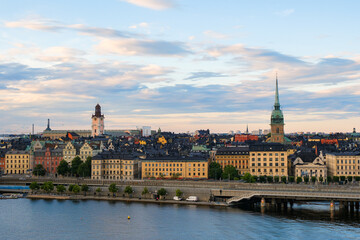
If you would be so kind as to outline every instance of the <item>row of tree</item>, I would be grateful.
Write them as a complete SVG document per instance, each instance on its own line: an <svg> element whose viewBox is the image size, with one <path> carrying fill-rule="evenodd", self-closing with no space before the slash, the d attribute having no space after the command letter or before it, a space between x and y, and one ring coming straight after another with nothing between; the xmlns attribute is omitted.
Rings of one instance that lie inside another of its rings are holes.
<svg viewBox="0 0 360 240"><path fill-rule="evenodd" d="M57 168L57 172L59 175L66 176L71 176L90 177L91 175L91 163L92 157L88 156L85 162L81 160L79 156L77 156L71 161L71 165L70 165L64 160L62 160Z"/></svg>
<svg viewBox="0 0 360 240"><path fill-rule="evenodd" d="M48 182L44 182L42 185L36 182L32 182L29 187L32 191L41 190L39 189L43 190L48 193L52 192L55 188L53 182L49 181ZM75 184L76 185L69 185L68 190L70 192L72 192L76 194L80 192L81 191L83 191L85 195L89 190L89 189L88 185L84 184L80 186ZM56 186L56 190L58 193L62 193L66 191L66 187L63 185L58 185Z"/></svg>
<svg viewBox="0 0 360 240"><path fill-rule="evenodd" d="M294 178L294 176L285 177L285 176L280 177L278 176L255 176L247 173L242 176L239 175L237 170L234 166L230 165L225 166L223 170L220 164L215 162L211 162L209 166L209 178L217 180L221 178L223 179L238 180L243 179L245 182L252 183L258 182L263 183L276 183L280 182L287 183L292 183L294 182L299 183L304 182L306 183L311 182L315 183L316 182L323 182L326 180L327 183L336 182L334 183L341 182L347 182L360 181L360 176L354 176L356 177L348 176L332 176L334 177L328 176L325 180L322 176L318 178L314 176L310 177L307 176Z"/></svg>

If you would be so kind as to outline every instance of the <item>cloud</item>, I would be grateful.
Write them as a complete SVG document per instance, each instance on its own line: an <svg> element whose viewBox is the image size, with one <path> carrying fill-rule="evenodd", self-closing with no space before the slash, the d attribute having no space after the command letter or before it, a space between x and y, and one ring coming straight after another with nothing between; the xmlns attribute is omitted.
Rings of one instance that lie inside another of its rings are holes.
<svg viewBox="0 0 360 240"><path fill-rule="evenodd" d="M193 72L192 71L191 76L190 76L184 79L187 80L203 78L207 78L222 77L227 77L229 76L221 73L209 72Z"/></svg>
<svg viewBox="0 0 360 240"><path fill-rule="evenodd" d="M171 42L167 41L155 40L125 39L102 39L96 48L99 53L112 54L125 55L129 56L140 55L146 55L169 56L179 56L186 55L191 53L182 42Z"/></svg>
<svg viewBox="0 0 360 240"><path fill-rule="evenodd" d="M230 37L228 36L227 35L216 32L215 31L207 30L208 31L204 31L203 34L208 37L218 39L224 39Z"/></svg>
<svg viewBox="0 0 360 240"><path fill-rule="evenodd" d="M293 9L285 9L285 10L278 12L276 12L276 16L277 15L284 17L288 16L294 13L296 11Z"/></svg>
<svg viewBox="0 0 360 240"><path fill-rule="evenodd" d="M149 24L145 22L144 22L134 25L128 27L134 29L139 28L145 28L149 27Z"/></svg>
<svg viewBox="0 0 360 240"><path fill-rule="evenodd" d="M17 21L7 22L5 22L5 27L12 28L24 28L33 30L50 31L55 31L63 29L63 26L58 22L48 19L34 18L30 18L32 19L25 19Z"/></svg>
<svg viewBox="0 0 360 240"><path fill-rule="evenodd" d="M171 8L174 8L176 5L174 1L170 0L121 0L137 6L138 6L155 10L163 10Z"/></svg>

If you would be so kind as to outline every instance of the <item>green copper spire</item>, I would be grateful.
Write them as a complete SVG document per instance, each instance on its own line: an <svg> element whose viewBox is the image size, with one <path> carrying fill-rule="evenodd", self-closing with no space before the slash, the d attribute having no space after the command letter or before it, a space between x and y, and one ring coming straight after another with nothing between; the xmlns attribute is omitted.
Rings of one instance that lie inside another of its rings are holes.
<svg viewBox="0 0 360 240"><path fill-rule="evenodd" d="M280 108L279 96L278 87L278 82L277 73L276 76L276 82L275 99L274 108L271 115L271 124L284 124L283 114Z"/></svg>
<svg viewBox="0 0 360 240"><path fill-rule="evenodd" d="M279 94L278 91L278 83L277 72L276 74L276 87L275 98L274 109L276 110L280 110Z"/></svg>

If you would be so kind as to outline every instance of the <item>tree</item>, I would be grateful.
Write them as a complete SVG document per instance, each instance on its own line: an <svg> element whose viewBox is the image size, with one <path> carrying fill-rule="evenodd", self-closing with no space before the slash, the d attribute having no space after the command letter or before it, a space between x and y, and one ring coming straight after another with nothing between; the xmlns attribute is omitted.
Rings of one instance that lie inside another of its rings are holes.
<svg viewBox="0 0 360 240"><path fill-rule="evenodd" d="M222 176L222 172L223 172L220 164L216 162L211 162L209 166L209 178L212 179L218 180Z"/></svg>
<svg viewBox="0 0 360 240"><path fill-rule="evenodd" d="M327 176L327 183L331 183L332 181L332 177L331 176Z"/></svg>
<svg viewBox="0 0 360 240"><path fill-rule="evenodd" d="M40 189L40 185L36 182L32 182L29 187L32 191Z"/></svg>
<svg viewBox="0 0 360 240"><path fill-rule="evenodd" d="M85 162L86 166L87 166L87 170L88 174L87 177L91 177L91 167L92 157L90 156L88 156Z"/></svg>
<svg viewBox="0 0 360 240"><path fill-rule="evenodd" d="M167 191L163 188L162 188L158 190L158 195L164 197L167 193Z"/></svg>
<svg viewBox="0 0 360 240"><path fill-rule="evenodd" d="M260 182L262 183L266 183L266 177L264 176L260 176L259 179Z"/></svg>
<svg viewBox="0 0 360 240"><path fill-rule="evenodd" d="M304 176L304 182L307 183L309 182L309 177L308 176Z"/></svg>
<svg viewBox="0 0 360 240"><path fill-rule="evenodd" d="M79 166L83 163L81 160L79 156L77 156L72 160L71 165L71 174L73 175L77 175L78 173Z"/></svg>
<svg viewBox="0 0 360 240"><path fill-rule="evenodd" d="M296 180L297 184L302 182L302 178L300 176L296 178Z"/></svg>
<svg viewBox="0 0 360 240"><path fill-rule="evenodd" d="M249 173L245 173L243 177L242 175L242 178L245 182L250 183L251 183L251 179L252 175Z"/></svg>
<svg viewBox="0 0 360 240"><path fill-rule="evenodd" d="M347 178L348 182L352 182L353 181L353 177L352 176L348 176Z"/></svg>
<svg viewBox="0 0 360 240"><path fill-rule="evenodd" d="M90 175L90 173L88 167L86 163L81 163L78 168L77 174L81 177L89 177Z"/></svg>
<svg viewBox="0 0 360 240"><path fill-rule="evenodd" d="M321 175L319 178L319 182L323 182L324 180L324 179Z"/></svg>
<svg viewBox="0 0 360 240"><path fill-rule="evenodd" d="M178 179L180 177L180 173L176 173L172 175L171 178L174 179Z"/></svg>
<svg viewBox="0 0 360 240"><path fill-rule="evenodd" d="M227 179L232 180L236 177L239 177L237 169L233 166L232 165L228 165L224 167L224 170L222 176L223 179Z"/></svg>
<svg viewBox="0 0 360 240"><path fill-rule="evenodd" d="M165 177L166 176L162 173L160 173L159 176L160 179L164 179Z"/></svg>
<svg viewBox="0 0 360 240"><path fill-rule="evenodd" d="M36 176L44 176L46 173L46 171L42 164L38 164L34 167L33 174Z"/></svg>
<svg viewBox="0 0 360 240"><path fill-rule="evenodd" d="M111 185L110 183L109 190L112 194L113 192L113 196L115 196L115 194L118 190L118 188L117 188L115 183L112 183Z"/></svg>
<svg viewBox="0 0 360 240"><path fill-rule="evenodd" d="M86 196L86 192L89 191L89 188L87 184L83 184L82 186L81 184L81 191L83 191L85 196Z"/></svg>
<svg viewBox="0 0 360 240"><path fill-rule="evenodd" d="M56 188L57 192L62 193L66 190L65 186L63 185L57 185Z"/></svg>
<svg viewBox="0 0 360 240"><path fill-rule="evenodd" d="M43 187L42 185L42 189L49 193L50 192L54 190L54 187L53 182L49 181L48 182L44 182Z"/></svg>
<svg viewBox="0 0 360 240"><path fill-rule="evenodd" d="M360 181L360 176L355 176L354 179L355 177L355 181Z"/></svg>
<svg viewBox="0 0 360 240"><path fill-rule="evenodd" d="M285 183L286 183L286 176L282 176L281 179L282 182Z"/></svg>
<svg viewBox="0 0 360 240"><path fill-rule="evenodd" d="M280 178L278 177L280 176L275 176L274 178L274 182L277 183L278 183Z"/></svg>
<svg viewBox="0 0 360 240"><path fill-rule="evenodd" d="M81 189L79 185L77 185L77 184L73 186L72 191L73 192L76 194L80 192Z"/></svg>
<svg viewBox="0 0 360 240"><path fill-rule="evenodd" d="M344 176L340 176L340 179L343 183L345 181L346 177Z"/></svg>
<svg viewBox="0 0 360 240"><path fill-rule="evenodd" d="M176 192L176 196L180 198L182 196L183 192L179 189L177 189Z"/></svg>
<svg viewBox="0 0 360 240"><path fill-rule="evenodd" d="M338 181L339 183L339 177L337 176L333 176L333 182L337 183Z"/></svg>
<svg viewBox="0 0 360 240"><path fill-rule="evenodd" d="M314 176L311 177L311 182L314 183L316 182L316 177Z"/></svg>
<svg viewBox="0 0 360 240"><path fill-rule="evenodd" d="M101 189L99 186L96 190L96 191L100 196Z"/></svg>
<svg viewBox="0 0 360 240"><path fill-rule="evenodd" d="M64 176L69 174L70 170L69 163L68 165L67 161L63 160L61 162L60 160L59 166L57 168L57 173L60 175Z"/></svg>
<svg viewBox="0 0 360 240"><path fill-rule="evenodd" d="M273 181L273 177L271 176L267 176L267 179L268 183L272 183Z"/></svg>
<svg viewBox="0 0 360 240"><path fill-rule="evenodd" d="M70 184L68 188L68 191L70 192L74 191L73 190L74 185L72 184Z"/></svg>
<svg viewBox="0 0 360 240"><path fill-rule="evenodd" d="M128 194L128 196L133 193L133 190L131 186L126 186L124 190L124 193Z"/></svg>
<svg viewBox="0 0 360 240"><path fill-rule="evenodd" d="M148 188L146 187L145 186L141 194L144 195L148 194L149 192Z"/></svg>
<svg viewBox="0 0 360 240"><path fill-rule="evenodd" d="M289 182L292 183L295 181L295 177L293 176L289 176Z"/></svg>

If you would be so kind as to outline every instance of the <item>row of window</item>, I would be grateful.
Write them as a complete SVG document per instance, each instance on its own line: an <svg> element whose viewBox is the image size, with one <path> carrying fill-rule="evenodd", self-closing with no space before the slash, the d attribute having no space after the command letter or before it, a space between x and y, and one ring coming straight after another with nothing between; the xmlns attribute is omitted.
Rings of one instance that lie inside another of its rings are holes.
<svg viewBox="0 0 360 240"><path fill-rule="evenodd" d="M356 168L356 166L337 166L338 171L339 169L344 170L348 170L346 169L352 170L350 169L356 170L357 169L360 170L360 166L359 166Z"/></svg>
<svg viewBox="0 0 360 240"><path fill-rule="evenodd" d="M258 161L262 161L260 160L267 161L267 158L257 158L257 162ZM272 161L273 159L274 158L269 158L269 161ZM275 158L275 161L278 161L279 159L280 158ZM282 158L281 157L281 161L284 161L286 159ZM250 159L253 161L255 161L256 159L255 158Z"/></svg>
<svg viewBox="0 0 360 240"><path fill-rule="evenodd" d="M160 175L167 176L171 176L175 173L167 173L163 172L165 173L151 172L145 172L145 176L162 176ZM192 173L188 173L188 176L191 176L189 177L194 176L194 177L201 176L205 176L205 175L204 171L202 174L194 172L191 174ZM182 176L181 172L180 175L181 176Z"/></svg>
<svg viewBox="0 0 360 240"><path fill-rule="evenodd" d="M24 162L28 163L28 160L22 160L22 163L26 163ZM10 163L13 163L13 160L10 160ZM14 163L17 163L17 160L14 160ZM6 163L9 163L9 160L7 160ZM19 160L18 163L21 163L21 160Z"/></svg>
<svg viewBox="0 0 360 240"><path fill-rule="evenodd" d="M9 167L9 165L5 168L29 168L29 165L10 165Z"/></svg>
<svg viewBox="0 0 360 240"><path fill-rule="evenodd" d="M175 164L175 163L173 164L169 163L171 164L166 163L165 165L165 163L161 164L160 162L158 165L158 163L153 164L155 163L150 164L149 162L149 164L145 163L145 167L149 166L150 167L155 167L153 166L157 167L159 165L159 167L170 167L168 166L173 167L179 167L179 164L181 168L182 167L182 163L178 164L180 163ZM201 166L200 162L199 164L197 164L199 168ZM196 164L194 162L193 167L196 167ZM188 166L191 167L191 163L189 163ZM202 164L203 167L205 167L205 164Z"/></svg>
<svg viewBox="0 0 360 240"><path fill-rule="evenodd" d="M269 165L266 164L268 163L262 163L264 164L258 163L257 166L260 166L258 167L262 166L266 167L264 166L273 166L273 163L269 163ZM275 163L275 166L279 166L279 164L277 163ZM255 163L252 163L253 168L255 165ZM281 166L284 166L284 163L281 163Z"/></svg>
<svg viewBox="0 0 360 240"><path fill-rule="evenodd" d="M256 172L260 173L260 172L265 173L269 172L272 173L273 171L273 169L269 169L269 170L268 172L266 168L264 169L258 169L258 171ZM278 172L280 172L279 169L275 169L276 174ZM281 172L284 173L285 171L285 169L281 169ZM252 169L252 172L255 173L255 171L256 173L255 169Z"/></svg>
<svg viewBox="0 0 360 240"><path fill-rule="evenodd" d="M257 156L262 156L260 155L264 156L268 156L267 155L267 153L262 153L264 154L258 153L257 154ZM269 153L268 155L271 156L273 156L273 153ZM256 154L254 153L252 153L251 156L255 156ZM275 156L277 156L280 154L277 153L275 153ZM281 153L280 155L283 156L284 156L284 153Z"/></svg>
<svg viewBox="0 0 360 240"><path fill-rule="evenodd" d="M102 171L104 172L101 174L105 175L114 174L120 175L118 174L124 175L122 174L127 175L132 175L132 173L130 170L129 172L125 171L126 172L120 171L113 171L109 170L111 171ZM93 171L93 175L100 175L101 171Z"/></svg>
<svg viewBox="0 0 360 240"><path fill-rule="evenodd" d="M337 164L339 164L341 162L342 165L345 161L345 164L349 164L347 163L351 164L351 160L341 160L339 163L339 160L337 160ZM357 161L353 160L353 164L357 163L355 162ZM358 160L358 164L360 164L360 160Z"/></svg>
<svg viewBox="0 0 360 240"><path fill-rule="evenodd" d="M108 169L113 168L120 168L120 165L104 165L103 168L110 168ZM132 167L130 164L129 166L127 165L126 164L124 168L126 169L130 168L128 169L132 169ZM101 167L98 165L93 165L93 169L98 169Z"/></svg>
<svg viewBox="0 0 360 240"><path fill-rule="evenodd" d="M21 158L29 158L29 156L27 155L19 155L21 156L13 155L7 155L6 158L15 158L15 160L18 156L19 160Z"/></svg>

